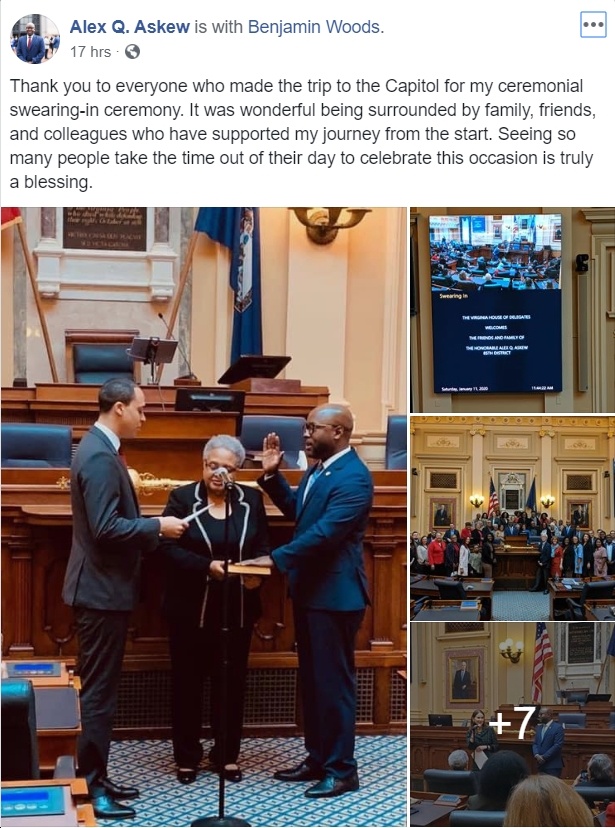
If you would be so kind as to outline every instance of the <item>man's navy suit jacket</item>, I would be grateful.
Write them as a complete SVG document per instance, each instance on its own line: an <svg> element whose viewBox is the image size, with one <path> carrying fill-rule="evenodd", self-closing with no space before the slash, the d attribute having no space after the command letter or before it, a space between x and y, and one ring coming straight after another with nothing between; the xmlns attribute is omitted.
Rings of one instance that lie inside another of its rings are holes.
<svg viewBox="0 0 615 828"><path fill-rule="evenodd" d="M538 754L546 761L540 766L540 770L545 771L555 769L559 769L563 767L562 751L564 740L564 729L557 721L551 721L550 725L547 730L544 739L541 740L541 735L545 725L538 725L532 749L534 756Z"/></svg>
<svg viewBox="0 0 615 828"><path fill-rule="evenodd" d="M31 41L30 50L27 49L27 35L21 35L18 41L16 53L19 59L23 61L30 61L35 64L40 64L45 56L45 49L44 38L39 35L33 35Z"/></svg>
<svg viewBox="0 0 615 828"><path fill-rule="evenodd" d="M338 611L354 611L364 609L369 602L368 585L363 560L363 539L373 498L373 485L370 472L353 449L329 465L311 486L304 501L304 493L313 468L304 475L297 490L293 491L280 473L266 480L261 476L259 483L286 517L295 522L295 532L291 541L273 551L272 556L278 569L287 574L290 596L296 605L311 609Z"/></svg>

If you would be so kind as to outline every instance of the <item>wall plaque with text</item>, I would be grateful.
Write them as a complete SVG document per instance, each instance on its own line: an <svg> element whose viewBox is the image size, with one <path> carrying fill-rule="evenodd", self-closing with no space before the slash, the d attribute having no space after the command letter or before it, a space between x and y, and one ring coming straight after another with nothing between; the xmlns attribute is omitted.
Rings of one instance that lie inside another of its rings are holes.
<svg viewBox="0 0 615 828"><path fill-rule="evenodd" d="M595 624L592 622L579 622L567 625L568 631L568 664L575 664L592 663L594 660L594 638Z"/></svg>
<svg viewBox="0 0 615 828"><path fill-rule="evenodd" d="M63 248L86 250L129 251L145 251L147 231L147 207L70 207L63 210Z"/></svg>

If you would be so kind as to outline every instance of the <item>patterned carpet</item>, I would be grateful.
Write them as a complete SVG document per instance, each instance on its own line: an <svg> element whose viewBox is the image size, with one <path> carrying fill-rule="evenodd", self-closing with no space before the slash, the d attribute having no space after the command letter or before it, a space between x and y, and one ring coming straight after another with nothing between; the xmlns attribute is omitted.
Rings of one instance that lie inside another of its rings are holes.
<svg viewBox="0 0 615 828"><path fill-rule="evenodd" d="M493 595L492 620L497 621L549 621L549 597L539 593L531 593L527 591L495 591Z"/></svg>
<svg viewBox="0 0 615 828"><path fill-rule="evenodd" d="M242 783L225 783L225 815L243 818L253 826L296 826L406 826L407 742L405 735L394 736L358 736L355 754L359 765L360 790L339 797L313 802L302 795L310 783L284 783L271 779L275 770L297 764L304 758L303 741L299 738L271 739L250 738L243 740L240 761L244 776ZM218 816L218 777L206 770L201 770L197 781L191 785L181 785L176 781L170 741L118 741L112 745L109 767L110 778L122 784L137 784L141 792L140 798L130 803L136 805L137 817L131 820L99 820L101 826L187 826L196 818Z"/></svg>

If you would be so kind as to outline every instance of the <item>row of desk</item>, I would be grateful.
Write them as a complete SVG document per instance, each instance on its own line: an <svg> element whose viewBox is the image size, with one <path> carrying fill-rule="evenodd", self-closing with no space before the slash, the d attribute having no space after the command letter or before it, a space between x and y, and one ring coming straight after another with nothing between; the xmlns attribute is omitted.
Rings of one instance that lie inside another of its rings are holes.
<svg viewBox="0 0 615 828"><path fill-rule="evenodd" d="M427 575L410 575L411 619L423 621L478 620L475 609L463 609L460 600L439 600L439 591L434 577ZM560 581L549 580L548 584L549 598L549 618L555 621L555 612L566 610L566 599L579 601L582 590L582 585L586 580L592 583L613 579L609 578L596 578L584 579L580 586L572 586L568 588ZM478 600L483 609L482 617L486 620L492 620L492 603L495 581L491 579L465 578L461 580L468 600ZM615 598L603 600L593 600L586 605L585 614L587 620L605 621L615 619L610 607L615 605ZM418 599L429 597L431 606L413 614ZM436 578L455 584L458 580L451 578ZM537 620L528 617L528 621Z"/></svg>

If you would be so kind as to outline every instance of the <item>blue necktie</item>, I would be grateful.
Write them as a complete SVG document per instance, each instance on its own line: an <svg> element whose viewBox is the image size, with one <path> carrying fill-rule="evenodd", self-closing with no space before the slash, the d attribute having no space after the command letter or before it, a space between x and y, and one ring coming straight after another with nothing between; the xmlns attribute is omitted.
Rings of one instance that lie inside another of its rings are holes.
<svg viewBox="0 0 615 828"><path fill-rule="evenodd" d="M304 497L304 501L311 488L324 471L324 467L321 461L315 466L310 475L307 482Z"/></svg>

